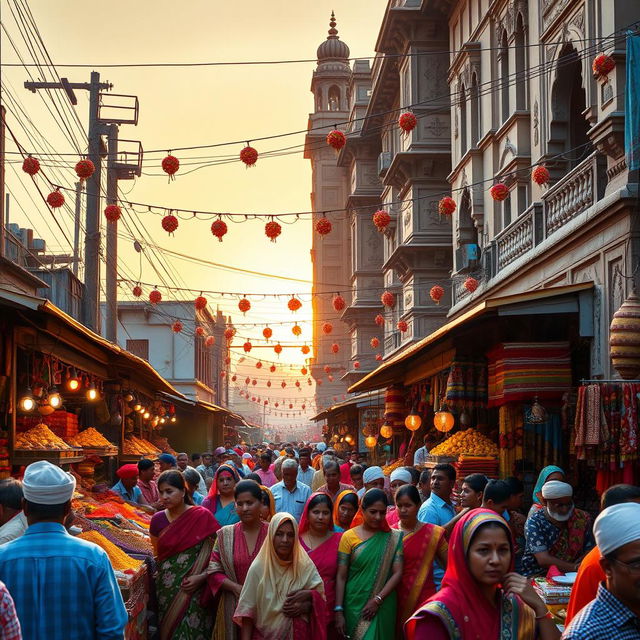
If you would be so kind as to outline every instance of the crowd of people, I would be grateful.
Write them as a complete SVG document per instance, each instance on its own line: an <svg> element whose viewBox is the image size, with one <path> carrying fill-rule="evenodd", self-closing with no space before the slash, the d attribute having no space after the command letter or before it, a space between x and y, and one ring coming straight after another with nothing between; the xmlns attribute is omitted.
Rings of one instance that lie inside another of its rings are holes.
<svg viewBox="0 0 640 640"><path fill-rule="evenodd" d="M156 562L155 586L161 640L237 639L242 640L322 640L326 638L436 640L558 639L562 634L530 580L553 569L562 572L578 571L562 638L587 640L601 638L640 639L640 488L628 485L612 486L602 497L602 510L592 526L591 516L573 505L573 490L561 468L549 466L540 472L527 516L523 513L524 487L519 479L490 480L481 474L469 475L457 486L455 467L439 463L431 471L399 466L387 477L379 466L367 465L357 453L340 453L324 445L287 444L232 448L229 443L209 454L161 454L157 465L147 459L120 468L113 491L151 514L150 534ZM70 535L66 528L75 482L73 476L44 461L27 466L22 483L12 479L0 483L0 613L5 639L122 639L127 615L107 557L99 547Z"/></svg>

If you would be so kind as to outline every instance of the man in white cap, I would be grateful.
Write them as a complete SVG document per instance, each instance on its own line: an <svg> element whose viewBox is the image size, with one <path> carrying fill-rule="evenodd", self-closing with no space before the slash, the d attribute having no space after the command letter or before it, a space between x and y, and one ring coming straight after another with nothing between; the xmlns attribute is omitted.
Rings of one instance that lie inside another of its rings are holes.
<svg viewBox="0 0 640 640"><path fill-rule="evenodd" d="M542 500L544 507L534 512L525 523L526 544L521 566L523 575L532 576L545 574L552 565L564 572L573 572L577 571L583 556L594 547L591 518L587 512L575 508L573 500L573 487L569 484L558 480L547 482L542 488Z"/></svg>
<svg viewBox="0 0 640 640"><path fill-rule="evenodd" d="M640 504L631 502L607 507L597 518L594 525L594 533L601 556L600 563L606 577L606 582L600 584L596 598L581 610L565 631L562 637L568 640L640 640Z"/></svg>
<svg viewBox="0 0 640 640"><path fill-rule="evenodd" d="M363 475L363 481L364 485L362 489L358 490L358 497L362 498L365 492L373 488L384 490L385 484L385 477L381 467L373 465L375 466L370 466L365 469Z"/></svg>
<svg viewBox="0 0 640 640"><path fill-rule="evenodd" d="M75 487L75 477L45 460L28 465L23 478L24 510L29 525L24 535L0 548L0 578L6 585L13 597L25 640L122 640L128 617L109 558L103 549L94 544L69 535L62 524L71 512L71 501Z"/></svg>

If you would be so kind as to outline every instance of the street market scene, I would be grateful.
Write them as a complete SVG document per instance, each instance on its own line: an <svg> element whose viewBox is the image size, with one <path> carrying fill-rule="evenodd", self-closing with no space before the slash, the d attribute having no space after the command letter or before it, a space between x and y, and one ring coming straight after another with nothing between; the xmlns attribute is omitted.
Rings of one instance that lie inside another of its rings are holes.
<svg viewBox="0 0 640 640"><path fill-rule="evenodd" d="M305 3L251 0L238 4L115 1L90 10L78 0L0 0L0 640L640 640L640 3L633 0L359 0Z"/></svg>

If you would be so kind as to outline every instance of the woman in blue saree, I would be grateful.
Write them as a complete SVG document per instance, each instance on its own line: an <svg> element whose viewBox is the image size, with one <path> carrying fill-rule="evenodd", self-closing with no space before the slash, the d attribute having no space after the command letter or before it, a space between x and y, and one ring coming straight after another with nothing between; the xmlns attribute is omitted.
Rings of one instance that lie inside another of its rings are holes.
<svg viewBox="0 0 640 640"><path fill-rule="evenodd" d="M216 471L214 477L209 493L202 503L202 506L210 511L214 517L218 525L216 530L224 526L231 525L238 523L240 519L236 512L235 505L235 486L240 481L240 477L236 469L231 465L223 464Z"/></svg>

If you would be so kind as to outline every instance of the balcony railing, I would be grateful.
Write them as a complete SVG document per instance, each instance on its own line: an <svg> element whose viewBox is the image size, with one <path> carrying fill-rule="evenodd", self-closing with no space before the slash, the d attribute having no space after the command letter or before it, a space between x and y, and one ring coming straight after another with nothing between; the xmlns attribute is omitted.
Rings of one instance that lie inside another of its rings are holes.
<svg viewBox="0 0 640 640"><path fill-rule="evenodd" d="M521 215L495 237L495 243L497 255L496 267L498 271L502 269L532 249L536 243L536 239L540 238L541 205L537 203L532 205Z"/></svg>

